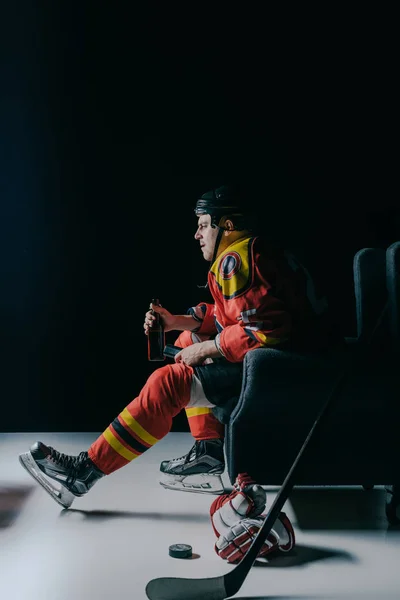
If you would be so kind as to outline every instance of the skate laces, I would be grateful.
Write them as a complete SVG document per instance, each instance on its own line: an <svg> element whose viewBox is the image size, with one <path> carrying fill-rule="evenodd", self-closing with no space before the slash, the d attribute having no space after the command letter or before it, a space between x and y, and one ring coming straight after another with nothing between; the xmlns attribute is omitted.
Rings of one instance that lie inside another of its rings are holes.
<svg viewBox="0 0 400 600"><path fill-rule="evenodd" d="M185 458L185 464L189 462L190 462L193 456L195 457L203 451L203 453L207 453L206 452L205 442L210 441L214 442L214 440L197 440Z"/></svg>
<svg viewBox="0 0 400 600"><path fill-rule="evenodd" d="M173 459L169 462L178 462L184 460L184 464L188 463L201 452L202 448L204 451L204 442L208 440L196 440L194 444L187 454L184 455L178 458Z"/></svg>
<svg viewBox="0 0 400 600"><path fill-rule="evenodd" d="M81 452L78 456L72 456L61 453L51 447L49 447L51 459L58 465L64 468L70 470L67 478L66 483L72 485L74 484L78 476L81 465L88 459L88 455L86 451Z"/></svg>
<svg viewBox="0 0 400 600"><path fill-rule="evenodd" d="M192 456L196 457L197 453L198 446L200 446L201 442L202 441L196 440L195 444L193 446L186 456L185 459L185 464L186 464L191 461Z"/></svg>
<svg viewBox="0 0 400 600"><path fill-rule="evenodd" d="M197 445L201 443L197 439L195 443L192 447L187 454L183 455L180 457L175 458L170 461L170 463L174 463L179 462L183 460L185 465L186 464L191 461L190 460L193 455L196 456L197 454Z"/></svg>

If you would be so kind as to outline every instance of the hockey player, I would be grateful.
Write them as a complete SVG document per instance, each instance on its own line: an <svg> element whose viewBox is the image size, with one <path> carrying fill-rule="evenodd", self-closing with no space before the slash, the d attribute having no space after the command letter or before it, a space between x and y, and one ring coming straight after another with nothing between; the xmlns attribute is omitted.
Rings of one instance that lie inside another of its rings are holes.
<svg viewBox="0 0 400 600"><path fill-rule="evenodd" d="M240 392L243 358L250 349L270 346L285 348L319 349L331 344L334 332L327 317L325 300L319 298L309 274L293 256L273 247L253 234L245 206L249 206L251 199L237 195L237 189L223 186L204 194L197 202L195 210L199 225L195 234L205 260L210 262L207 284L215 303L203 302L189 310L187 315L173 315L163 307L152 306L153 310L160 313L166 331L182 331L175 343L183 349L175 356L174 363L160 367L152 373L137 397L129 403L87 450L76 456L66 455L38 441L27 452L20 455L20 462L56 501L68 508L75 498L83 495L103 476L108 475L139 457L168 433L174 416L185 408L195 444L186 456L161 462L161 484L171 489L216 494L224 493L221 475L225 467L223 443L224 426L214 415L219 409L228 414ZM147 334L154 317L150 311L145 314L144 330Z"/></svg>

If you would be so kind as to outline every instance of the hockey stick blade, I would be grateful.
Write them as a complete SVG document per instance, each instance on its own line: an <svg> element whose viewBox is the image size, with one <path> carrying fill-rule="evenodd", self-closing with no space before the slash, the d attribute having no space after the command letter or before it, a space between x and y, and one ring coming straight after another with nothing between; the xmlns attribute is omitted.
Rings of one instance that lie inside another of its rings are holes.
<svg viewBox="0 0 400 600"><path fill-rule="evenodd" d="M225 575L217 577L198 579L176 578L158 578L150 581L145 588L149 600L225 600L236 594L243 584L247 575L256 559L263 544L270 532L293 488L299 463L315 431L327 413L333 399L340 390L350 372L354 362L359 358L360 352L356 352L356 359L353 355L349 362L336 379L326 399L291 467L269 511L263 524L245 556L235 568ZM377 330L382 322L388 306L387 302L365 346L369 346Z"/></svg>
<svg viewBox="0 0 400 600"><path fill-rule="evenodd" d="M146 594L149 600L197 600L201 598L203 600L223 600L228 597L225 589L224 580L224 576L217 577L198 579L163 577L151 580L146 587Z"/></svg>

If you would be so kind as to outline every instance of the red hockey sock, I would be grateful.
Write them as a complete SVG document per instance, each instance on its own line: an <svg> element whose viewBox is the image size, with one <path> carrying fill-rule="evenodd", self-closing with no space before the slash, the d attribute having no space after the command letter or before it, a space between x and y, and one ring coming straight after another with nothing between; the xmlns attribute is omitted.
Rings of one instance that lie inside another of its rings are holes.
<svg viewBox="0 0 400 600"><path fill-rule="evenodd" d="M172 424L173 417L181 411L189 402L193 368L180 363L162 367L153 372L137 397L124 409L91 446L88 451L89 456L96 466L105 474L109 474L122 467L141 455L169 432Z"/></svg>

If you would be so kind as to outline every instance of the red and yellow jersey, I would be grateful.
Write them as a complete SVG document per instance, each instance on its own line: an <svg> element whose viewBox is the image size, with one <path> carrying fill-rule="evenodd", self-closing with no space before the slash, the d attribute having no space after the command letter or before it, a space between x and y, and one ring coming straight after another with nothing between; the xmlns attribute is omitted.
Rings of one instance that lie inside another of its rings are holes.
<svg viewBox="0 0 400 600"><path fill-rule="evenodd" d="M290 346L296 348L311 349L321 345L322 338L325 334L326 326L321 323L326 322L327 304L325 298L319 298L310 274L292 255L269 245L259 237L247 237L231 244L214 262L208 274L208 285L215 304L201 303L189 311L200 323L199 332L210 335L217 334L217 344L225 358L233 363L242 361L247 351L258 347L275 346Z"/></svg>

